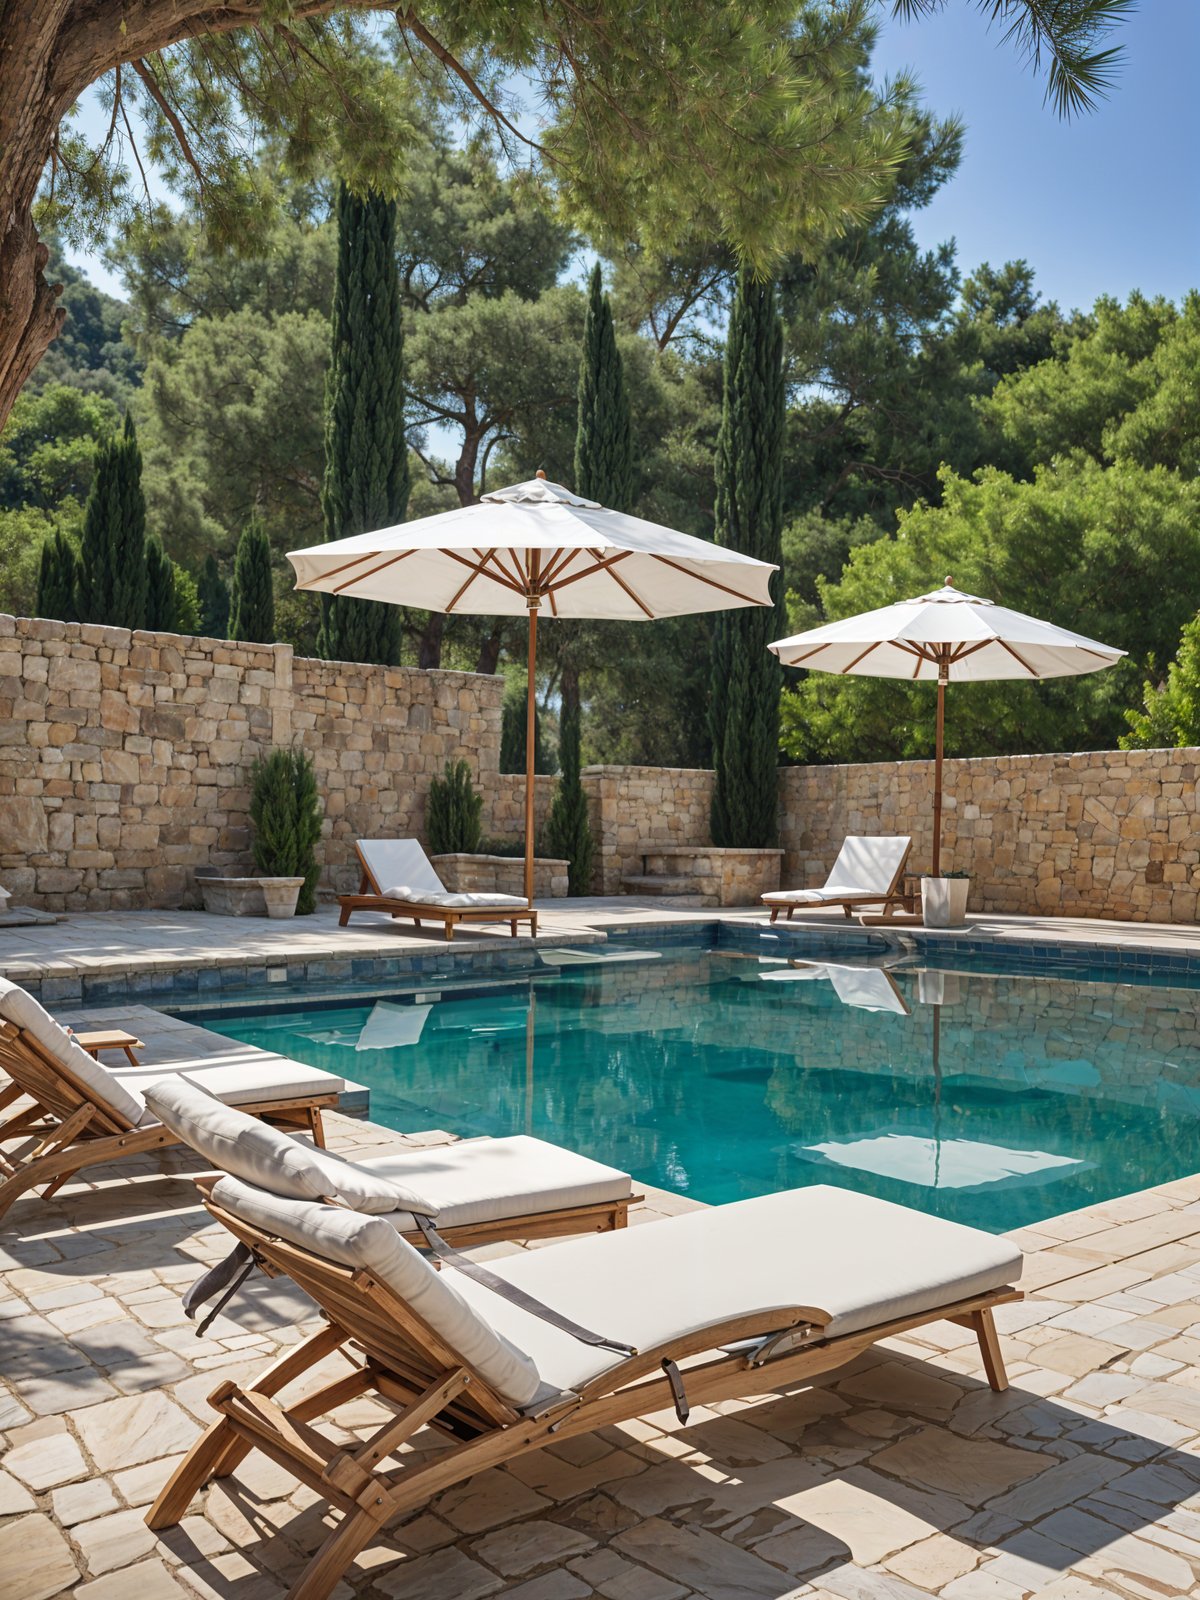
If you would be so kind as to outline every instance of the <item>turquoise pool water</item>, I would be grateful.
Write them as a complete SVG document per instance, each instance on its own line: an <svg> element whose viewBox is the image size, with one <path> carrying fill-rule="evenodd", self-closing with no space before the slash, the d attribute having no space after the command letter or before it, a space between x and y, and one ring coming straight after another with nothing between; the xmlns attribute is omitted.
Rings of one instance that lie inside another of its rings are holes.
<svg viewBox="0 0 1200 1600"><path fill-rule="evenodd" d="M440 1127L464 1135L528 1132L623 1167L642 1180L713 1204L814 1182L831 1182L999 1231L1200 1170L1200 990L1146 982L935 971L911 961L855 967L845 954L800 962L722 949L624 949L597 960L594 952L540 952L530 972L483 986L470 984L469 961L452 984L379 998L207 1014L205 1026L367 1084L373 1120L404 1130Z"/></svg>

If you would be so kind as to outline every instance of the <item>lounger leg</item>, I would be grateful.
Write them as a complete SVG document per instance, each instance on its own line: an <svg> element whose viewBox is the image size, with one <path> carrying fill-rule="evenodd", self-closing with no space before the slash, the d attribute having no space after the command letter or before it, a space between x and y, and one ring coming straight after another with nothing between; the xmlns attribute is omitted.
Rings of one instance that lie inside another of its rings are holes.
<svg viewBox="0 0 1200 1600"><path fill-rule="evenodd" d="M288 1592L286 1600L326 1600L355 1558L379 1531L380 1521L365 1511L360 1510L348 1514L320 1548L308 1566Z"/></svg>
<svg viewBox="0 0 1200 1600"><path fill-rule="evenodd" d="M311 1106L306 1109L311 1135L316 1146L321 1149L326 1149L326 1139L323 1124L321 1107Z"/></svg>
<svg viewBox="0 0 1200 1600"><path fill-rule="evenodd" d="M236 1431L228 1418L223 1415L205 1431L170 1477L146 1515L147 1525L156 1531L179 1522L197 1492L211 1479L229 1475L252 1447ZM315 1363L323 1359L341 1344L347 1336L341 1329L328 1325L301 1344L290 1349L274 1363L248 1388L271 1397Z"/></svg>
<svg viewBox="0 0 1200 1600"><path fill-rule="evenodd" d="M341 908L339 918L339 926L344 927L348 924L351 914L351 908L344 904Z"/></svg>
<svg viewBox="0 0 1200 1600"><path fill-rule="evenodd" d="M451 942L454 934L455 923L453 919L447 918L444 925L444 930L446 942Z"/></svg>
<svg viewBox="0 0 1200 1600"><path fill-rule="evenodd" d="M779 907L770 907L770 922L772 925L776 923L779 912Z"/></svg>
<svg viewBox="0 0 1200 1600"><path fill-rule="evenodd" d="M992 1310L986 1308L970 1313L970 1321L978 1340L986 1376L991 1387L996 1393L1002 1393L1009 1387L1003 1356Z"/></svg>
<svg viewBox="0 0 1200 1600"><path fill-rule="evenodd" d="M538 916L536 912L531 914L530 921L531 937L537 937L538 920Z"/></svg>

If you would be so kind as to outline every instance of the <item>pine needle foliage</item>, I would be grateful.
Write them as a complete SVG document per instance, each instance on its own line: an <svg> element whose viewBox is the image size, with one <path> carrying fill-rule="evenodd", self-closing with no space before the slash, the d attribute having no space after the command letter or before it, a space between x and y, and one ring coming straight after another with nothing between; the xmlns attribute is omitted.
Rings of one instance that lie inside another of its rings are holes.
<svg viewBox="0 0 1200 1600"><path fill-rule="evenodd" d="M551 857L569 861L569 895L576 896L589 894L591 888L594 842L590 827L587 802L581 781L581 727L580 708L577 701L570 707L564 701L560 729L559 756L560 774L546 827L544 848Z"/></svg>
<svg viewBox="0 0 1200 1600"><path fill-rule="evenodd" d="M78 559L73 545L60 528L43 542L38 575L36 598L36 613L39 617L71 622L78 620L76 594L78 578Z"/></svg>
<svg viewBox="0 0 1200 1600"><path fill-rule="evenodd" d="M447 762L443 778L432 780L426 810L426 835L431 854L477 853L482 837L482 795L475 790L469 765L464 759L456 762Z"/></svg>
<svg viewBox="0 0 1200 1600"><path fill-rule="evenodd" d="M1169 664L1165 680L1145 683L1142 709L1124 712L1131 731L1120 739L1121 749L1154 749L1191 747L1200 742L1200 619L1199 615L1183 626L1176 659Z"/></svg>
<svg viewBox="0 0 1200 1600"><path fill-rule="evenodd" d="M221 575L215 555L210 552L205 558L198 587L199 615L199 627L204 636L222 639L228 637L230 618L230 591Z"/></svg>
<svg viewBox="0 0 1200 1600"><path fill-rule="evenodd" d="M311 914L316 908L316 885L320 871L315 852L322 825L322 812L312 759L302 750L276 749L255 761L251 775L250 819L254 830L253 857L256 873L271 877L302 877L304 881L297 904L297 915Z"/></svg>
<svg viewBox="0 0 1200 1600"><path fill-rule="evenodd" d="M740 271L729 323L724 368L723 403L716 462L716 536L719 544L776 565L782 561L782 466L785 404L781 323L774 285ZM771 848L779 841L776 805L781 676L778 660L766 649L784 621L779 605L718 612L713 629L710 725L716 775L711 818L712 839L716 846Z"/></svg>
<svg viewBox="0 0 1200 1600"><path fill-rule="evenodd" d="M332 313L331 352L325 395L325 471L322 492L325 538L331 541L397 524L406 517L410 483L404 420L404 353L401 297L396 259L395 202L373 191L361 199L342 184L337 200L338 256ZM397 665L400 659L401 619L396 606L344 596L322 596L322 625L317 648L326 659Z"/></svg>
<svg viewBox="0 0 1200 1600"><path fill-rule="evenodd" d="M134 629L145 626L147 595L147 578L145 554L145 501L141 483L142 461L132 417L126 413L123 431L110 438L96 453L93 481L85 509L76 607L81 621Z"/></svg>
<svg viewBox="0 0 1200 1600"><path fill-rule="evenodd" d="M257 518L252 518L246 525L239 540L235 557L231 598L230 638L236 641L269 644L275 641L274 596L270 546L265 530Z"/></svg>

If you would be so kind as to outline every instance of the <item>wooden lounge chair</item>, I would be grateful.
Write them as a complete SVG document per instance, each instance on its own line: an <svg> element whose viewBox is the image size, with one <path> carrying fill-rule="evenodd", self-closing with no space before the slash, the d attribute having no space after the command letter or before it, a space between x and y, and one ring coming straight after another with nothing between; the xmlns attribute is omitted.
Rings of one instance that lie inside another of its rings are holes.
<svg viewBox="0 0 1200 1600"><path fill-rule="evenodd" d="M790 922L794 909L808 907L841 907L848 919L854 910L877 905L890 917L897 909L909 909L907 897L899 891L912 842L910 836L847 836L825 884L821 888L773 891L762 896L762 903L769 908L773 924L782 912Z"/></svg>
<svg viewBox="0 0 1200 1600"><path fill-rule="evenodd" d="M306 1129L318 1144L325 1143L320 1113L337 1105L344 1080L282 1057L256 1053L113 1070L92 1057L26 991L0 977L0 1069L11 1081L0 1090L0 1113L16 1108L0 1124L0 1218L21 1194L43 1183L47 1199L81 1169L177 1144L177 1136L149 1111L143 1090L153 1083L176 1074L202 1086L219 1099L235 1102L249 1114L283 1126Z"/></svg>
<svg viewBox="0 0 1200 1600"><path fill-rule="evenodd" d="M208 1210L273 1274L287 1275L318 1303L328 1322L245 1387L222 1381L209 1398L217 1417L172 1475L145 1518L156 1531L179 1521L204 1483L232 1474L252 1448L281 1465L342 1516L289 1591L289 1600L324 1600L384 1526L455 1484L545 1445L673 1406L683 1422L690 1407L804 1384L850 1361L877 1341L946 1317L975 1330L992 1389L1007 1387L992 1308L1019 1298L1020 1252L1004 1239L847 1191L821 1186L771 1195L521 1254L489 1264L502 1293L459 1270L437 1272L384 1221L325 1204L288 1199L227 1177L199 1181ZM313 1426L338 1406L365 1393L390 1404L393 1414L364 1443ZM290 1401L276 1396L337 1351L345 1369ZM426 1424L445 1435L444 1449L404 1449Z"/></svg>
<svg viewBox="0 0 1200 1600"><path fill-rule="evenodd" d="M384 912L394 919L411 919L419 929L424 921L443 922L447 942L460 922L508 922L513 936L517 936L521 922L529 922L531 935L537 933L537 913L525 898L512 895L446 891L420 843L416 839L358 840L355 846L362 870L359 893L339 897L339 926L346 926L354 911Z"/></svg>
<svg viewBox="0 0 1200 1600"><path fill-rule="evenodd" d="M829 981L838 999L845 1005L855 1009L909 1016L912 1012L892 975L884 967L825 963L797 962L759 973L760 980L777 982L824 979Z"/></svg>
<svg viewBox="0 0 1200 1600"><path fill-rule="evenodd" d="M276 1188L286 1181L290 1192L323 1194L361 1213L383 1215L411 1243L424 1241L409 1207L410 1200L437 1217L438 1233L459 1248L506 1240L557 1237L626 1227L629 1207L636 1199L629 1174L530 1136L466 1140L448 1145L411 1148L355 1161L293 1139L186 1082L168 1079L145 1091L150 1112L213 1167L248 1182ZM315 1174L307 1192L297 1173Z"/></svg>

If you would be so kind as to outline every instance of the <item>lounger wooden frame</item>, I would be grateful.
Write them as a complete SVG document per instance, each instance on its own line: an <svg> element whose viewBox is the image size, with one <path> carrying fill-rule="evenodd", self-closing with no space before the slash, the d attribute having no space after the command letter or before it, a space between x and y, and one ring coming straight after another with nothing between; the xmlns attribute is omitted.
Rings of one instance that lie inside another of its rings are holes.
<svg viewBox="0 0 1200 1600"><path fill-rule="evenodd" d="M181 1139L160 1123L138 1128L106 1104L66 1065L44 1048L35 1037L8 1020L0 1021L0 1068L12 1081L0 1091L0 1113L25 1100L0 1126L0 1219L21 1194L45 1183L42 1198L47 1199L81 1169L179 1144ZM306 1130L318 1146L325 1147L322 1111L338 1106L338 1091L293 1097L270 1097L242 1105L238 1108L280 1127ZM24 1147L7 1154L4 1147L17 1139Z"/></svg>
<svg viewBox="0 0 1200 1600"><path fill-rule="evenodd" d="M781 913L786 913L785 920L790 922L793 911L831 909L840 906L846 918L851 918L855 910L877 905L881 907L883 920L889 920L899 912L912 912L915 908L914 897L901 889L911 849L910 842L885 893L864 892L812 901L772 901L770 894L762 896L762 902L770 911L770 922L774 925Z"/></svg>
<svg viewBox="0 0 1200 1600"><path fill-rule="evenodd" d="M1023 1298L1020 1291L1006 1287L836 1338L820 1336L829 1315L813 1306L735 1317L619 1362L573 1395L530 1417L511 1407L409 1306L367 1271L342 1268L232 1216L211 1199L209 1179L199 1181L210 1214L256 1252L268 1273L287 1275L320 1305L328 1325L287 1351L248 1387L222 1382L209 1398L218 1416L170 1477L145 1518L155 1531L177 1523L204 1484L233 1473L250 1450L259 1449L344 1515L291 1588L287 1600L325 1600L357 1556L383 1526L458 1482L550 1443L671 1407L674 1395L660 1363L669 1356L682 1370L689 1402L695 1406L804 1384L842 1366L879 1341L944 1318L975 1331L990 1387L1002 1392L1008 1384L992 1313L996 1306ZM366 1392L395 1406L397 1412L364 1443L338 1444L311 1425L338 1406ZM348 1362L348 1372L288 1405L274 1396L337 1350ZM759 1366L748 1351L722 1347L771 1335L782 1326L812 1329L803 1343ZM434 1453L397 1454L425 1424L441 1429L453 1442Z"/></svg>
<svg viewBox="0 0 1200 1600"><path fill-rule="evenodd" d="M381 892L380 888L356 844L361 870L360 886L358 894L339 896L339 926L345 927L355 911L370 911L387 913L395 920L411 920L418 929L426 921L443 923L446 941L452 941L455 929L461 922L508 922L513 937L517 936L521 922L529 922L531 937L537 934L537 911L529 904L521 908L506 907L450 908L391 898Z"/></svg>

